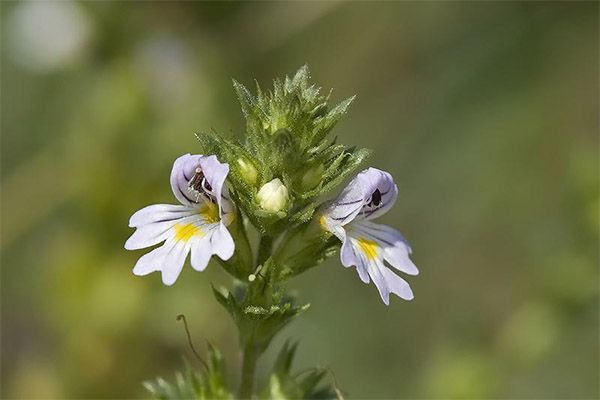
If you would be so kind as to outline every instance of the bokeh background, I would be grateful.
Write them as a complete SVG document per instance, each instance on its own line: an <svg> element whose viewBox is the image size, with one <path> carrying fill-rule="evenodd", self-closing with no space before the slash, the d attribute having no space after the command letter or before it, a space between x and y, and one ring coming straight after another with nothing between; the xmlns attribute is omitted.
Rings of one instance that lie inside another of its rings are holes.
<svg viewBox="0 0 600 400"><path fill-rule="evenodd" d="M314 307L284 331L275 347L286 337L301 339L297 368L320 364L332 367L342 388L353 398L599 398L599 161L598 2L243 2L1 2L1 108L2 398L139 398L147 395L139 382L160 375L170 378L189 353L183 329L174 316L185 312L198 347L209 338L225 352L234 382L240 365L234 324L211 296L210 283L230 285L230 280L215 262L201 275L187 267L174 287L162 286L159 275L137 278L130 271L143 251L125 252L129 216L143 205L174 202L167 180L173 160L183 153L199 151L193 132L214 129L227 135L242 135L245 125L231 86L231 77L251 86L255 77L263 86L308 62L315 82L334 91L335 101L356 94L358 99L334 132L342 142L375 150L369 164L392 172L401 190L397 206L380 221L399 228L411 242L421 275L408 278L417 296L411 303L396 298L385 308L374 287L362 284L353 270L342 268L337 257L291 282L289 286ZM263 378L277 349L272 349L260 362Z"/></svg>

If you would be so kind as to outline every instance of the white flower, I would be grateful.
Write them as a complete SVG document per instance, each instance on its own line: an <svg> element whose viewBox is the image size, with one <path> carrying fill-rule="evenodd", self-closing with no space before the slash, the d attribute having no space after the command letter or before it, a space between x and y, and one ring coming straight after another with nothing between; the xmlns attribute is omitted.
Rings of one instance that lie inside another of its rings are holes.
<svg viewBox="0 0 600 400"><path fill-rule="evenodd" d="M231 236L226 227L230 224L234 217L233 206L229 199L225 181L229 171L229 165L218 161L215 155L207 156L185 154L177 159L174 163L170 179L172 190L180 205L157 204L148 206L134 213L129 221L129 226L137 229L125 244L125 249L132 250L153 246L164 241L164 244L141 257L132 271L137 275L145 275L155 271L161 271L163 284L172 285L179 276L189 252L191 251L191 266L198 271L204 270L213 254L227 261L233 254L235 245Z"/></svg>
<svg viewBox="0 0 600 400"><path fill-rule="evenodd" d="M289 199L288 191L285 185L277 178L275 178L261 187L261 188L257 194L256 199L261 208L270 212L278 212L283 210L286 206Z"/></svg>
<svg viewBox="0 0 600 400"><path fill-rule="evenodd" d="M392 177L389 173L371 167L356 176L341 193L336 200L327 206L320 220L322 226L335 235L343 242L340 255L342 264L346 267L355 266L361 280L366 284L372 279L376 286L384 303L389 306L389 294L393 293L406 300L411 300L414 296L408 283L386 266L385 262L400 271L412 275L418 275L418 270L409 257L412 251L408 243L401 233L388 226L376 224L370 221L387 212L396 201L398 191Z"/></svg>

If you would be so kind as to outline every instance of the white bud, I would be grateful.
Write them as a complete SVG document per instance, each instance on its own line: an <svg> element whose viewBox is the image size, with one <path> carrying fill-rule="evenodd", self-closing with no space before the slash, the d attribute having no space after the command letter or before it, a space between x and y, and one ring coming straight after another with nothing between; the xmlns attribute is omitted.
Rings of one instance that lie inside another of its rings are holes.
<svg viewBox="0 0 600 400"><path fill-rule="evenodd" d="M283 184L280 179L276 178L262 186L257 194L256 199L261 208L270 212L278 212L284 210L289 199L288 189Z"/></svg>

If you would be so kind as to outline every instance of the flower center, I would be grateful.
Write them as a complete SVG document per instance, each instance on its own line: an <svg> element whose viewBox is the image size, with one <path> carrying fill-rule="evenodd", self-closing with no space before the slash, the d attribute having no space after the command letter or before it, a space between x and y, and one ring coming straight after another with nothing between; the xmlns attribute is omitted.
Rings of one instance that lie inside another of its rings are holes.
<svg viewBox="0 0 600 400"><path fill-rule="evenodd" d="M378 190L380 189L376 189L371 196L368 202L367 201L367 206L372 207L378 207L382 204L381 199L382 201L382 196L380 191Z"/></svg>
<svg viewBox="0 0 600 400"><path fill-rule="evenodd" d="M367 257L370 260L374 259L377 255L378 253L379 245L374 241L364 238L363 239L362 237L358 239L359 248L360 247Z"/></svg>
<svg viewBox="0 0 600 400"><path fill-rule="evenodd" d="M206 202L199 208L199 214L209 223L216 223L220 221L219 214L218 205L213 202Z"/></svg>
<svg viewBox="0 0 600 400"><path fill-rule="evenodd" d="M203 195L211 202L214 203L216 202L216 197L213 192L211 184L209 183L200 167L197 167L193 176L188 183L189 190L193 192L197 197L196 201L198 201L200 196Z"/></svg>

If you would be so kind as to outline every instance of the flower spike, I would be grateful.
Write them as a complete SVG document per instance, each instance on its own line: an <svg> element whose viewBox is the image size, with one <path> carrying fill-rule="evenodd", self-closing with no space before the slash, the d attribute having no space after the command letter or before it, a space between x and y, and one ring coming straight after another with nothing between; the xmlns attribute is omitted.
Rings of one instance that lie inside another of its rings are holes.
<svg viewBox="0 0 600 400"><path fill-rule="evenodd" d="M191 250L191 266L198 271L204 270L213 254L227 261L234 253L234 242L227 228L234 218L233 205L229 199L225 181L229 171L229 165L218 161L218 157L186 154L175 160L170 178L172 190L180 205L157 204L148 206L134 213L130 219L129 226L137 228L125 244L125 249L132 250L149 247L164 242L164 244L141 257L132 271L137 275L145 275L155 271L161 271L164 285L171 285L176 281Z"/></svg>

